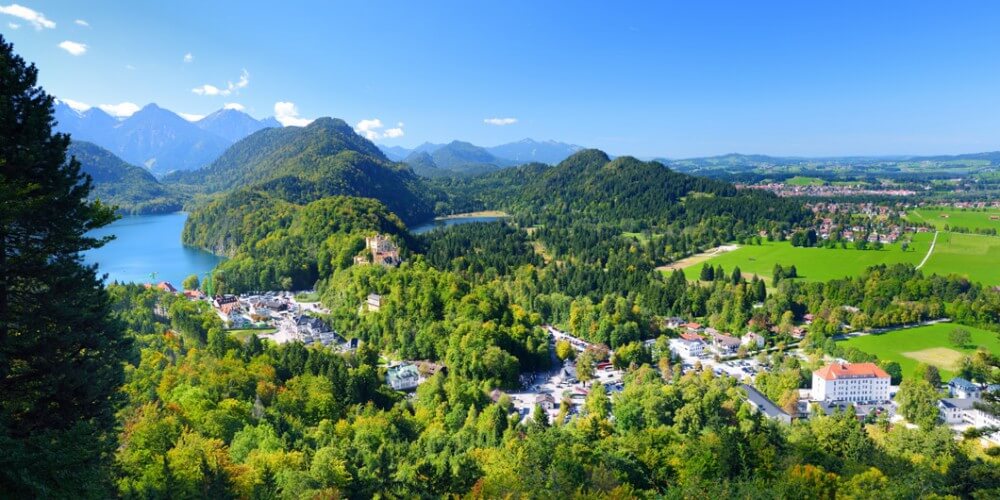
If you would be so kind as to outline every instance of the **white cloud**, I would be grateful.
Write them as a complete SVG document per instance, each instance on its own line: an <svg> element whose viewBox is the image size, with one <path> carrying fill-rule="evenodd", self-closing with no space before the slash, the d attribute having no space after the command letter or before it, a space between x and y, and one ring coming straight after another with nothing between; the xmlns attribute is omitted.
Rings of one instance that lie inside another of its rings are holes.
<svg viewBox="0 0 1000 500"><path fill-rule="evenodd" d="M176 113L181 117L190 122L194 122L200 120L206 116L202 114L179 113Z"/></svg>
<svg viewBox="0 0 1000 500"><path fill-rule="evenodd" d="M63 98L57 100L64 103L73 109L80 112L85 111L91 108L92 106L88 104L82 102Z"/></svg>
<svg viewBox="0 0 1000 500"><path fill-rule="evenodd" d="M275 119L284 126L305 126L312 122L312 120L299 117L299 112L296 105L292 102L276 102L274 106L274 111Z"/></svg>
<svg viewBox="0 0 1000 500"><path fill-rule="evenodd" d="M70 54L74 56L79 56L84 54L87 50L87 45L85 44L67 40L62 42L58 46Z"/></svg>
<svg viewBox="0 0 1000 500"><path fill-rule="evenodd" d="M249 74L245 68L241 73L239 80L234 84L232 81L228 82L226 88L220 88L213 85L207 84L192 89L192 92L199 95L214 96L228 96L239 89L246 88L249 84Z"/></svg>
<svg viewBox="0 0 1000 500"><path fill-rule="evenodd" d="M8 27L13 30L16 30L20 28L20 25L12 22L8 22Z"/></svg>
<svg viewBox="0 0 1000 500"><path fill-rule="evenodd" d="M139 105L129 102L123 102L118 104L105 104L97 105L100 109L115 117L129 117L140 109Z"/></svg>
<svg viewBox="0 0 1000 500"><path fill-rule="evenodd" d="M80 19L77 19L73 22L79 26L88 27L90 26L88 22L84 20Z"/></svg>
<svg viewBox="0 0 1000 500"><path fill-rule="evenodd" d="M403 122L398 122L396 127L387 129L383 131L384 126L380 119L374 118L372 119L364 119L358 122L355 126L355 131L369 140L373 141L382 138L386 138L390 139L404 136Z"/></svg>
<svg viewBox="0 0 1000 500"><path fill-rule="evenodd" d="M38 30L45 28L51 29L56 27L56 23L48 19L41 13L17 4L12 4L8 6L0 6L0 14L5 14L13 16L29 22Z"/></svg>
<svg viewBox="0 0 1000 500"><path fill-rule="evenodd" d="M201 95L213 96L220 95L223 91L212 85L206 84L199 87L192 89L192 92L196 94Z"/></svg>
<svg viewBox="0 0 1000 500"><path fill-rule="evenodd" d="M484 123L489 125L502 126L511 125L517 123L518 119L510 117L506 118L501 118L495 117L493 118L488 118L484 119Z"/></svg>
<svg viewBox="0 0 1000 500"><path fill-rule="evenodd" d="M242 106L244 105L237 103L233 102L231 103L226 103L223 108L226 109L230 109L240 111L244 111L246 106Z"/></svg>
<svg viewBox="0 0 1000 500"><path fill-rule="evenodd" d="M380 138L379 128L380 130L383 126L382 122L378 118L373 119L364 119L358 122L355 127L356 132L370 140L374 140Z"/></svg>
<svg viewBox="0 0 1000 500"><path fill-rule="evenodd" d="M189 63L193 62L194 56L189 52L183 56L183 62L188 63Z"/></svg>
<svg viewBox="0 0 1000 500"><path fill-rule="evenodd" d="M130 70L134 70L135 68L136 67L130 64L126 64L125 67L126 69Z"/></svg>

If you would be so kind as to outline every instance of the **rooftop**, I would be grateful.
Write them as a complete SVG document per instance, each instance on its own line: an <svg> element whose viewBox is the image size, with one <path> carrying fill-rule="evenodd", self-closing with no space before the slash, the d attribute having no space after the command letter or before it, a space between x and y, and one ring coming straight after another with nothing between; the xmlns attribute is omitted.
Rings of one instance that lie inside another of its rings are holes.
<svg viewBox="0 0 1000 500"><path fill-rule="evenodd" d="M840 379L861 378L891 378L886 372L873 363L857 363L853 364L841 363L833 363L815 371L814 374L828 381Z"/></svg>
<svg viewBox="0 0 1000 500"><path fill-rule="evenodd" d="M755 388L747 384L743 384L742 388L747 392L748 400L762 412L766 415L770 417L788 416L789 415Z"/></svg>

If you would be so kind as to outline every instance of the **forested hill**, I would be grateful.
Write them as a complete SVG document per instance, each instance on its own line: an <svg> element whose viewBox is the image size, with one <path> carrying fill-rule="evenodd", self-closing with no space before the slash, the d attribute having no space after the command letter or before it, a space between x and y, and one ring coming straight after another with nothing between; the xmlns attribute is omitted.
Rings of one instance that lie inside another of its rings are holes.
<svg viewBox="0 0 1000 500"><path fill-rule="evenodd" d="M159 183L151 173L144 169L126 162L109 151L95 144L84 141L72 141L68 149L68 155L75 156L80 163L83 171L91 176L94 186L90 198L99 199L106 204L118 206L121 212L133 214L146 213L166 213L179 210L181 205L176 196Z"/></svg>
<svg viewBox="0 0 1000 500"><path fill-rule="evenodd" d="M353 258L364 246L364 237L376 233L394 235L397 243L406 248L411 242L402 221L377 200L345 196L331 196L303 205L292 204L258 191L241 189L210 203L202 209L192 214L184 230L183 241L187 244L202 247L231 257L218 267L213 274L219 282L214 285L220 290L235 291L276 289L300 289L312 287L318 279L351 264Z"/></svg>
<svg viewBox="0 0 1000 500"><path fill-rule="evenodd" d="M261 130L235 144L209 166L196 171L176 173L164 179L165 183L179 185L192 192L210 194L243 188L261 191L275 198L297 204L303 204L329 196L344 195L378 199L408 224L429 219L433 214L434 197L430 188L406 166L392 162L371 142L356 134L348 124L339 119L321 118L305 127L290 127Z"/></svg>
<svg viewBox="0 0 1000 500"><path fill-rule="evenodd" d="M436 182L457 198L464 198L468 208L506 208L527 217L569 217L637 226L643 228L662 226L680 220L695 222L709 216L726 215L749 226L774 222L794 224L809 216L800 203L759 192L737 191L730 183L676 172L657 162L644 162L628 156L611 159L602 151L589 149L580 151L553 167L531 164L474 178L441 180Z"/></svg>

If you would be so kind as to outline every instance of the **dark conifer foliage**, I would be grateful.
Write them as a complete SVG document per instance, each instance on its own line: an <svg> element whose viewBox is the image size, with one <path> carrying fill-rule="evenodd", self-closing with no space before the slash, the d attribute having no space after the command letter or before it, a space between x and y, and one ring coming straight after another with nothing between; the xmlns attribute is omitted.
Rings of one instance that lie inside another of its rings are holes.
<svg viewBox="0 0 1000 500"><path fill-rule="evenodd" d="M38 70L13 52L13 47L0 36L0 451L0 493L11 498L106 496L108 459L114 447L114 395L123 380L122 362L129 346L117 324L109 320L109 299L92 267L84 266L79 252L101 246L105 241L86 237L87 231L111 223L115 214L104 205L86 200L92 186L76 160L67 161L68 135L52 133L53 98L37 85Z"/></svg>

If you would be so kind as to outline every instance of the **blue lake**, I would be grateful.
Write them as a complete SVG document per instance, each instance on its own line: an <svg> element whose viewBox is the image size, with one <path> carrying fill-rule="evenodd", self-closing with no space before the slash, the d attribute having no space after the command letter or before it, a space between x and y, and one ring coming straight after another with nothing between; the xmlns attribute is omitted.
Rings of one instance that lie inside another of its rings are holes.
<svg viewBox="0 0 1000 500"><path fill-rule="evenodd" d="M478 217L465 217L442 219L437 219L429 223L417 226L410 230L412 234L420 234L428 232L434 229L464 224L480 222L492 222L505 219L505 217L497 216L482 216Z"/></svg>
<svg viewBox="0 0 1000 500"><path fill-rule="evenodd" d="M164 215L125 216L110 225L92 232L92 236L116 235L116 239L101 248L84 253L84 261L99 264L98 274L108 274L107 281L145 283L154 281L150 273L155 273L155 282L168 281L179 289L184 278L192 274L198 275L200 279L223 259L208 252L181 245L181 233L188 213L175 213Z"/></svg>

